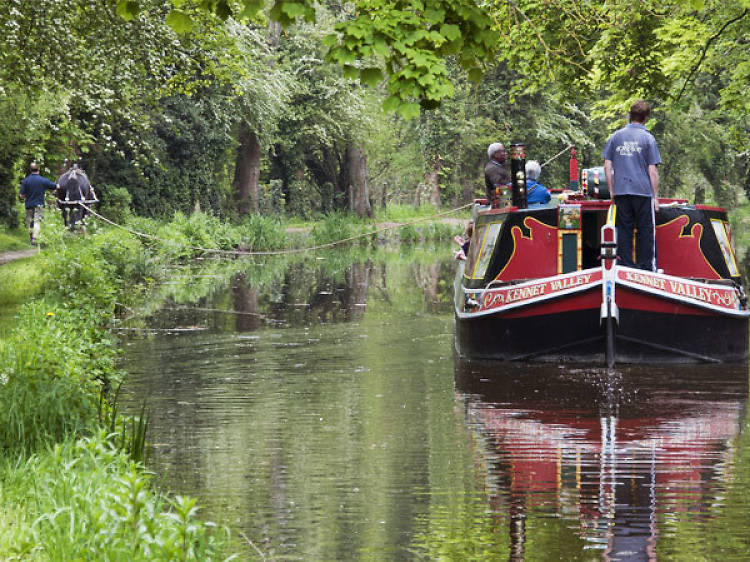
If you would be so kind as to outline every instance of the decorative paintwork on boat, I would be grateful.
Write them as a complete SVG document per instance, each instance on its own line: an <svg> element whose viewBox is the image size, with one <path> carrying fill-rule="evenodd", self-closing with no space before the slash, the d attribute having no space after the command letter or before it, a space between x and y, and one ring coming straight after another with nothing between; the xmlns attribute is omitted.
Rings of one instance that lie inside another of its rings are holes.
<svg viewBox="0 0 750 562"><path fill-rule="evenodd" d="M611 201L579 199L555 206L489 208L482 200L475 202L473 235L467 258L459 267L455 293L456 345L459 355L471 358L517 360L557 360L624 362L683 361L738 362L748 359L748 306L736 259L726 210L717 207L689 204L683 200L662 199L656 217L657 273L617 265L614 208Z"/></svg>

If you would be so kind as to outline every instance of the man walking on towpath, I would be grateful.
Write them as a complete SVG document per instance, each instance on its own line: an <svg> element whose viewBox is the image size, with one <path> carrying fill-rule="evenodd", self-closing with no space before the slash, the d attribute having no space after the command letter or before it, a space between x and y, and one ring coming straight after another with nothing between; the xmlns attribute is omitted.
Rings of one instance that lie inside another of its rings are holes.
<svg viewBox="0 0 750 562"><path fill-rule="evenodd" d="M43 216L43 211L45 203L45 194L46 190L53 190L57 188L57 184L46 178L40 175L40 168L36 162L32 162L29 167L30 173L21 183L19 196L25 202L26 216L26 225L29 231L31 245L36 245L40 231L40 227Z"/></svg>
<svg viewBox="0 0 750 562"><path fill-rule="evenodd" d="M658 146L653 136L645 127L650 115L650 105L646 102L640 99L630 107L630 123L613 134L607 142L603 151L605 174L610 192L616 205L617 253L619 264L630 267L636 267L651 271L656 271L655 250L655 213L658 209L658 198L659 176L657 167L661 162ZM636 264L633 260L633 228L637 228L636 247Z"/></svg>

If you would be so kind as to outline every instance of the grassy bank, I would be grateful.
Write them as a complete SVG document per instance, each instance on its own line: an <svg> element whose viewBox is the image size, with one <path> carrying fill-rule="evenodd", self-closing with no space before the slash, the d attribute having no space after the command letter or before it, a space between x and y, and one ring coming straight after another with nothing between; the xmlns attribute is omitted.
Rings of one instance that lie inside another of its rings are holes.
<svg viewBox="0 0 750 562"><path fill-rule="evenodd" d="M36 296L41 287L38 264L33 258L27 258L0 265L0 342L4 339L13 325L13 318L23 303L31 297Z"/></svg>
<svg viewBox="0 0 750 562"><path fill-rule="evenodd" d="M2 305L16 312L0 343L0 559L45 560L101 559L124 560L224 559L235 546L224 529L198 519L194 501L188 498L168 498L154 489L138 461L143 452L142 433L116 413L111 399L122 378L114 363L119 346L109 331L118 312L142 299L151 283L164 275L168 267L199 254L198 247L229 248L242 244L252 249L264 249L283 238L283 231L269 222L247 222L232 229L215 219L198 214L190 217L179 215L167 224L150 223L154 238L140 238L121 229L91 227L88 237L72 236L53 222L45 224L42 252L34 258L2 266Z"/></svg>
<svg viewBox="0 0 750 562"><path fill-rule="evenodd" d="M13 230L0 229L0 253L8 251L12 251L26 249L29 247L28 233L22 228L18 228Z"/></svg>

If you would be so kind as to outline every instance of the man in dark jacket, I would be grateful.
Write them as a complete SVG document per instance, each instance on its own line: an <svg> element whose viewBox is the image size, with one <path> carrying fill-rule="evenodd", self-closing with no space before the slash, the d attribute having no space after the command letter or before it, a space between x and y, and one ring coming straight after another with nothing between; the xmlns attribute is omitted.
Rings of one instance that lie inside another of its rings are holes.
<svg viewBox="0 0 750 562"><path fill-rule="evenodd" d="M33 162L29 167L30 173L21 183L19 195L22 200L24 200L26 212L26 225L29 231L31 245L36 245L40 231L40 227L43 216L43 211L45 204L45 196L46 190L53 190L57 188L57 184L46 178L40 175L40 169L37 163Z"/></svg>
<svg viewBox="0 0 750 562"><path fill-rule="evenodd" d="M493 143L488 148L487 154L490 160L485 167L485 182L487 201L495 206L499 205L497 188L505 189L510 180L505 165L507 158L507 153L506 149L502 143Z"/></svg>

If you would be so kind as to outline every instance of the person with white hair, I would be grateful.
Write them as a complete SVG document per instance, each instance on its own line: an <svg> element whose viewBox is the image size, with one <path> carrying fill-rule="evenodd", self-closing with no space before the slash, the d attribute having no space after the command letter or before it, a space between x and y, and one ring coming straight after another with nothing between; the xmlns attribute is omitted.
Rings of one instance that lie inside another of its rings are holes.
<svg viewBox="0 0 750 562"><path fill-rule="evenodd" d="M541 167L538 161L530 160L526 162L525 168L527 193L527 201L529 205L536 204L545 204L549 202L551 198L551 194L545 186L537 181L541 173Z"/></svg>
<svg viewBox="0 0 750 562"><path fill-rule="evenodd" d="M487 154L490 159L485 168L485 184L488 203L492 204L494 199L496 203L498 198L497 187L504 188L510 181L505 165L507 158L507 152L505 146L501 143L493 143L488 146Z"/></svg>

